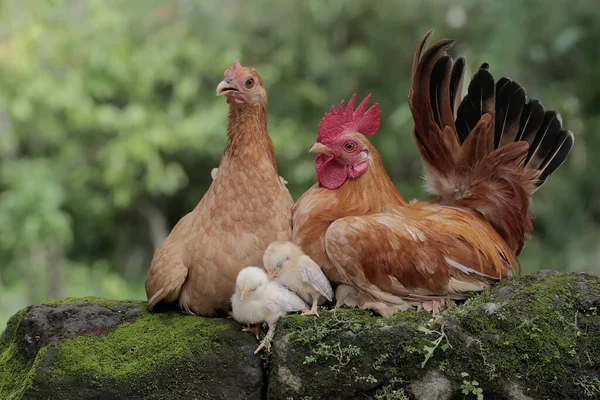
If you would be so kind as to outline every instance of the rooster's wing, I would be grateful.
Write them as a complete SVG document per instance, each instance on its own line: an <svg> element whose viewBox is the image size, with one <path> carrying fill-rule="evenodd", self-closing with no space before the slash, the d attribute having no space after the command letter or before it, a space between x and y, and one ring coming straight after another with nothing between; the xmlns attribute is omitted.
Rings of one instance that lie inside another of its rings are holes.
<svg viewBox="0 0 600 400"><path fill-rule="evenodd" d="M368 292L382 301L395 304L399 298L422 300L442 296L457 299L465 298L470 292L483 290L500 278L508 276L511 271L510 262L514 262L510 251L492 228L469 213L452 207L413 204L392 214L377 214L355 217L345 217L334 222L326 232L325 245L328 256L346 283Z"/></svg>

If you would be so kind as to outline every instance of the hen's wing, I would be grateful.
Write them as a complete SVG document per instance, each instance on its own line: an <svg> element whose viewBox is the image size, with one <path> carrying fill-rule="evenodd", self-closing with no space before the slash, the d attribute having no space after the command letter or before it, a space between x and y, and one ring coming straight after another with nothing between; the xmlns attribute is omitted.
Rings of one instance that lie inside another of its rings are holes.
<svg viewBox="0 0 600 400"><path fill-rule="evenodd" d="M303 300L291 291L275 282L269 282L265 299L265 305L272 313L301 311L300 310L308 308Z"/></svg>
<svg viewBox="0 0 600 400"><path fill-rule="evenodd" d="M511 251L492 228L466 211L450 207L430 205L410 205L392 214L378 214L356 217L346 217L334 222L326 232L325 245L329 258L347 283L367 291L385 301L392 303L397 302L397 298L430 299L440 296L458 299L465 298L470 292L482 290L498 279L509 275L514 258Z"/></svg>
<svg viewBox="0 0 600 400"><path fill-rule="evenodd" d="M301 272L301 275L303 282L309 285L330 301L333 299L333 291L330 283L318 264L312 260L308 255L302 255L298 261L298 266Z"/></svg>

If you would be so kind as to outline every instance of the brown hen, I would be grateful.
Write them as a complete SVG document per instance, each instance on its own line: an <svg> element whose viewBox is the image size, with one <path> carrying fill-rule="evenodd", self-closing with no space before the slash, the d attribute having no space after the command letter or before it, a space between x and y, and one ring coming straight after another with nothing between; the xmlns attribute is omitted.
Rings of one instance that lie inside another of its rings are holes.
<svg viewBox="0 0 600 400"><path fill-rule="evenodd" d="M178 302L181 309L188 313L207 316L231 309L230 299L235 289L235 280L239 271L249 265L261 266L263 252L271 242L289 240L291 235L291 209L293 201L289 192L278 175L273 145L267 130L267 95L260 75L252 68L244 67L236 60L235 64L225 72L223 81L217 86L217 96L226 96L229 107L229 119L227 129L228 142L222 157L218 171L210 187L195 209L181 219L161 246L156 250L146 281L146 291L151 311L159 302L168 303Z"/></svg>

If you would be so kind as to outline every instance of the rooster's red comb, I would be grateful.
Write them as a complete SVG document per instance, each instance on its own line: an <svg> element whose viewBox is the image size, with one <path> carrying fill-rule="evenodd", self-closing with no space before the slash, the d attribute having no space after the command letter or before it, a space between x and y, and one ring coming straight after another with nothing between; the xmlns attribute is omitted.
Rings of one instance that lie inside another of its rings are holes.
<svg viewBox="0 0 600 400"><path fill-rule="evenodd" d="M371 93L362 101L355 111L354 106L356 95L355 93L351 98L345 110L344 109L344 100L342 100L337 110L332 106L330 112L325 114L319 125L317 142L326 143L331 142L345 132L358 132L366 136L370 136L375 134L379 128L380 124L381 111L378 107L378 104L373 105L369 110L365 111L371 97Z"/></svg>

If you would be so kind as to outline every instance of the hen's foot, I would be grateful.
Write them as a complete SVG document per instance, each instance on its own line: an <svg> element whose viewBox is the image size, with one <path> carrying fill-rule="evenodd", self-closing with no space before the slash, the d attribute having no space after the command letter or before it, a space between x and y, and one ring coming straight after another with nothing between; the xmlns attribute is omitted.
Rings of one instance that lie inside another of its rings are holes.
<svg viewBox="0 0 600 400"><path fill-rule="evenodd" d="M425 301L421 305L422 309L432 314L433 318L439 316L442 311L449 307L452 303L450 299L442 299L440 300Z"/></svg>

